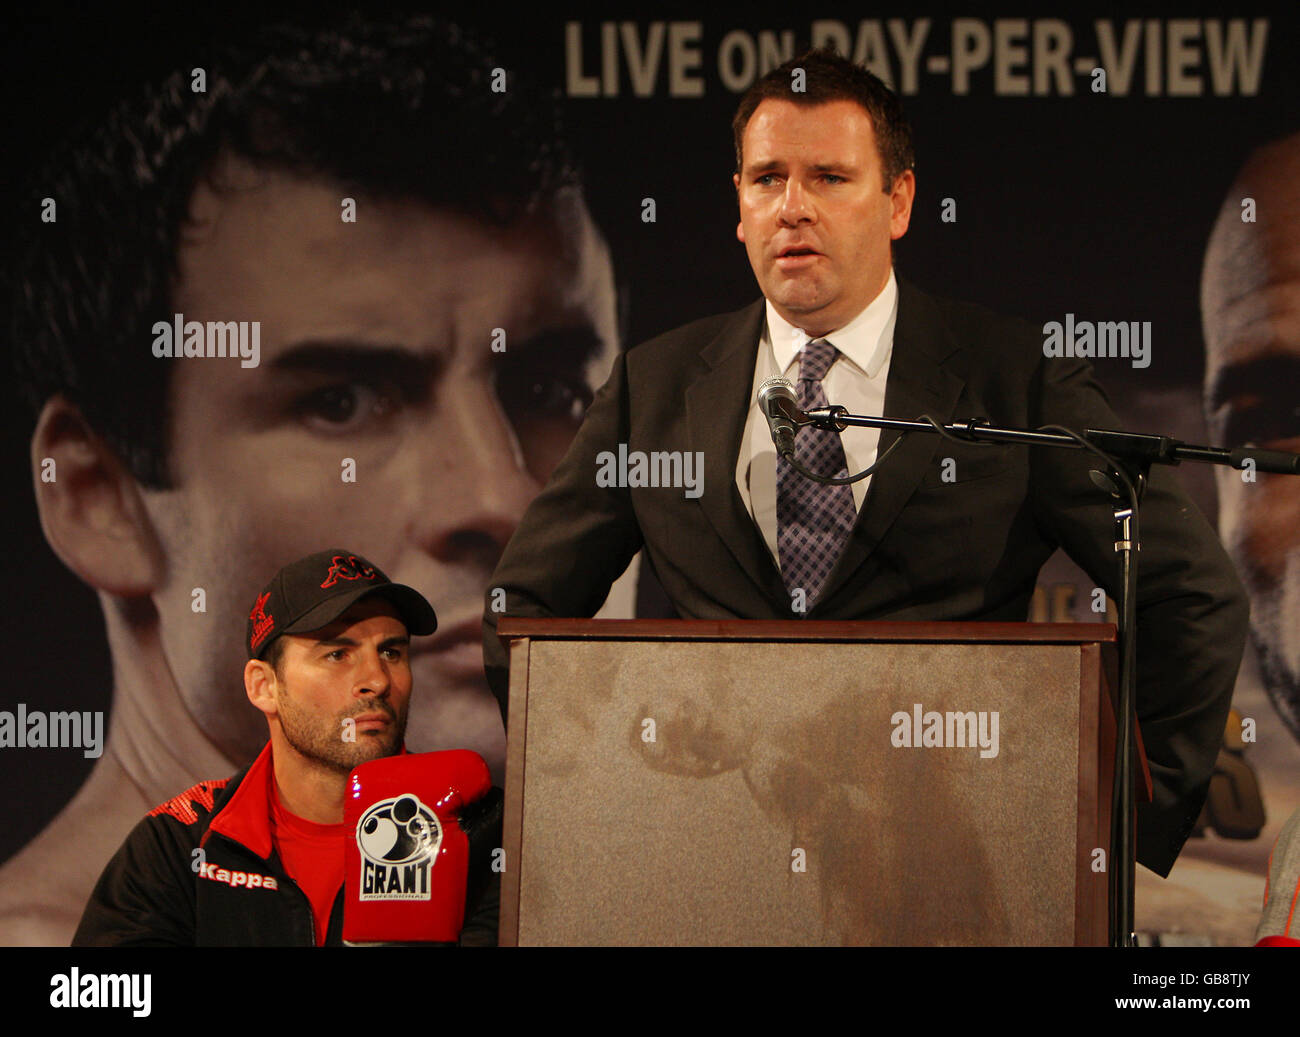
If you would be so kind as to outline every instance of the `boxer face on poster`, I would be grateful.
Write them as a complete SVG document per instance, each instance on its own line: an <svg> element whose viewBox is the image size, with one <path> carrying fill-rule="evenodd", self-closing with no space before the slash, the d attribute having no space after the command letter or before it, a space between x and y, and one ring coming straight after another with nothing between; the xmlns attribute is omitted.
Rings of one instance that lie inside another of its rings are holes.
<svg viewBox="0 0 1300 1037"><path fill-rule="evenodd" d="M419 750L469 746L500 767L504 744L499 713L482 680L480 613L486 580L524 508L560 459L617 347L609 254L576 187L559 172L539 188L518 167L557 161L534 112L499 114L478 56L454 33L425 47L398 42L390 67L431 66L476 96L456 103L466 125L449 126L431 72L420 112L405 97L362 114L376 122L373 158L364 131L321 125L311 102L273 97L272 130L250 117L241 143L196 170L165 299L144 320L145 338L121 345L163 385L152 420L160 429L157 464L127 459L145 448L113 441L80 400L56 392L46 401L33 438L33 458L54 457L68 476L38 492L43 527L57 554L87 583L103 592L117 687L174 685L186 712L225 758L238 763L254 756L265 734L241 701L239 615L264 573L326 543L352 542L400 580L436 596L444 620L436 637L417 645L411 665L429 694L412 715L410 741ZM177 314L187 323L234 322L259 330L255 360L164 356L150 355L149 322ZM345 123L355 99L344 97L336 120Z"/></svg>
<svg viewBox="0 0 1300 1037"><path fill-rule="evenodd" d="M215 743L235 761L252 756L265 736L259 717L239 707L240 605L252 598L264 574L303 551L333 542L354 542L396 578L437 598L442 621L436 636L416 644L412 662L418 684L431 692L413 707L410 742L421 750L467 746L501 761L500 716L483 683L480 622L482 593L498 554L575 431L589 397L588 379L615 341L609 262L577 195L560 198L546 217L494 231L470 218L408 202L360 199L357 224L339 221L340 186L242 168L234 191L197 190L193 227L181 252L175 308L189 320L261 320L261 357L257 369L218 360L176 360L171 391L171 490L141 492L144 517L166 565L150 589L163 648L185 704ZM190 605L194 587L205 587L209 622L196 622ZM504 353L491 348L496 328L504 332Z"/></svg>
<svg viewBox="0 0 1300 1037"><path fill-rule="evenodd" d="M1300 224L1300 138L1299 134L1258 149L1248 160L1224 202L1207 249L1202 281L1202 307L1206 344L1206 411L1215 442L1300 452ZM1300 739L1300 480L1290 476L1243 472L1216 468L1220 504L1219 521L1222 539L1238 567L1251 598L1251 626L1266 689L1293 734Z"/></svg>
<svg viewBox="0 0 1300 1037"><path fill-rule="evenodd" d="M76 161L55 162L39 190L59 197L59 222L29 233L22 244L28 300L16 345L37 418L30 447L35 472L50 458L59 476L35 483L42 528L54 553L99 595L113 659L113 709L105 753L71 805L0 872L0 930L5 942L66 943L103 863L143 812L189 785L248 763L266 740L266 727L242 689L244 616L266 573L333 542L354 545L393 577L438 601L439 631L412 646L411 675L423 693L411 707L406 739L412 751L474 748L501 772L505 733L481 669L481 601L496 559L527 504L563 454L618 346L612 268L542 94L490 92L493 61L456 28L416 18L400 25L358 22L318 35L294 29L260 53L214 61L208 93L190 93L188 72L74 143ZM254 357L159 355L157 326L180 317L187 325L239 324L257 344Z"/></svg>

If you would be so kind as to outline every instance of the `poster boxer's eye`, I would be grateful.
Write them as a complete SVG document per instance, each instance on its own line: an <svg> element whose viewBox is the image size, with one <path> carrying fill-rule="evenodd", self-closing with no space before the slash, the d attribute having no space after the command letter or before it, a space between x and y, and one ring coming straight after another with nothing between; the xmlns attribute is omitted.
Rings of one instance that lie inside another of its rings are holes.
<svg viewBox="0 0 1300 1037"><path fill-rule="evenodd" d="M1295 413L1295 399L1287 400L1253 398L1243 404L1230 404L1223 409L1223 439L1226 445L1252 444L1267 449L1295 449L1285 444L1300 440L1300 414Z"/></svg>
<svg viewBox="0 0 1300 1037"><path fill-rule="evenodd" d="M529 377L501 380L498 384L498 392L508 413L522 413L580 421L591 400L591 392L584 382L571 381L561 376L544 375L534 379Z"/></svg>
<svg viewBox="0 0 1300 1037"><path fill-rule="evenodd" d="M525 341L515 355L505 354L495 373L496 391L504 412L518 421L559 419L579 424L593 397L588 381L587 367L602 345L591 328L584 328L545 332Z"/></svg>
<svg viewBox="0 0 1300 1037"><path fill-rule="evenodd" d="M365 383L350 382L329 385L313 391L301 397L296 403L294 409L304 423L314 430L333 433L357 430L367 422L384 418L396 408L395 394Z"/></svg>

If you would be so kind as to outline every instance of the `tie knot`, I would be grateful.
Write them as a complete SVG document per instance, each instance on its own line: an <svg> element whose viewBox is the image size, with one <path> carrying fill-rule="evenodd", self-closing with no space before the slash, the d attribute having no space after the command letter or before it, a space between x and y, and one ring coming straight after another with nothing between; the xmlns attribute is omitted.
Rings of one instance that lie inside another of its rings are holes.
<svg viewBox="0 0 1300 1037"><path fill-rule="evenodd" d="M837 348L823 338L809 341L802 351L799 376L801 380L821 381L838 355Z"/></svg>

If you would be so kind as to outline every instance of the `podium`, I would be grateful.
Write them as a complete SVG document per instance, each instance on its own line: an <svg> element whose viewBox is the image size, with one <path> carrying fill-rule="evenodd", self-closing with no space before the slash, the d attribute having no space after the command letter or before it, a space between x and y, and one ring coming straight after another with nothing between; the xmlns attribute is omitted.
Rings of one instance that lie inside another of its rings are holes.
<svg viewBox="0 0 1300 1037"><path fill-rule="evenodd" d="M501 941L502 945L1102 945L1106 944L1116 631L1110 624L502 619L498 634L511 646ZM1149 775L1139 761L1138 799L1149 798Z"/></svg>

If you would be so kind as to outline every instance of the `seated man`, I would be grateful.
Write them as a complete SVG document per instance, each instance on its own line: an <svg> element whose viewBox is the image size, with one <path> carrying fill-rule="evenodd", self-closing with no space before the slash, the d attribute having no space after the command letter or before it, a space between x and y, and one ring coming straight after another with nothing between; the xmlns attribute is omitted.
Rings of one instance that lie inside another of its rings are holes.
<svg viewBox="0 0 1300 1037"><path fill-rule="evenodd" d="M341 549L316 553L282 568L253 604L247 627L244 684L250 702L267 717L270 743L250 766L230 779L202 782L151 811L135 828L99 878L72 943L76 945L338 945L342 943L345 851L344 797L350 771L362 763L402 753L411 690L410 635L432 635L437 625L433 608L416 590L393 582L362 557ZM474 816L463 943L495 943L497 893L486 858L499 841L501 793L494 790L461 814L462 827Z"/></svg>

